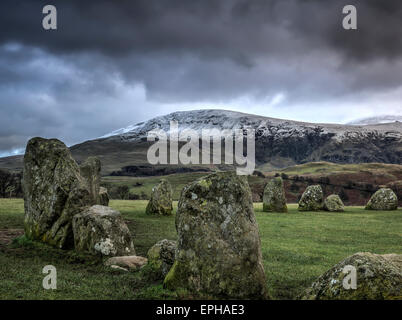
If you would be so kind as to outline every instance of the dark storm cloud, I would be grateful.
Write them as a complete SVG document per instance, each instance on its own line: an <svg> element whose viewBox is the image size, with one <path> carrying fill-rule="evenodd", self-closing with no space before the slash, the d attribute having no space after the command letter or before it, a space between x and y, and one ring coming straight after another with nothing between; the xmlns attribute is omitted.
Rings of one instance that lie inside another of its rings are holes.
<svg viewBox="0 0 402 320"><path fill-rule="evenodd" d="M1 0L0 7L0 103L2 116L0 120L0 151L22 148L28 136L38 135L59 137L71 144L97 136L125 125L171 111L166 104L228 103L246 96L256 102L285 100L272 110L287 107L290 114L297 114L298 106L310 104L315 113L325 113L324 107L312 107L321 103L327 107L329 102L356 101L373 93L396 91L402 83L402 33L400 26L402 19L402 2L384 0L332 1L312 0L168 0L70 1ZM44 31L42 27L42 7L50 3L56 5L58 12L58 31ZM353 3L358 9L358 31L345 31L342 27L342 7ZM330 113L322 119L332 119Z"/></svg>

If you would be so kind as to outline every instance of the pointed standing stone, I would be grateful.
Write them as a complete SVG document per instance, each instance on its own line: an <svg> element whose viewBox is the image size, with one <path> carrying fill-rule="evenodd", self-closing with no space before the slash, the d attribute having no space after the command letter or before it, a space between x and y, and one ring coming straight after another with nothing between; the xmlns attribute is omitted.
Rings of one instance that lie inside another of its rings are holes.
<svg viewBox="0 0 402 320"><path fill-rule="evenodd" d="M93 204L93 200L88 189L85 181L80 174L80 169L72 157L68 148L61 141L54 139L33 138L28 142L24 159L24 165L23 180L25 215L24 223L25 233L28 238L42 241L61 248L71 248L73 244L72 217L81 211L83 207Z"/></svg>
<svg viewBox="0 0 402 320"><path fill-rule="evenodd" d="M254 214L251 191L245 176L238 176L233 172L220 172L199 179L185 187L182 192L176 217L176 226L179 239L176 260L166 277L164 283L166 287L171 289L184 288L196 294L215 297L243 299L262 299L267 297L267 285L262 260L261 247L258 226Z"/></svg>

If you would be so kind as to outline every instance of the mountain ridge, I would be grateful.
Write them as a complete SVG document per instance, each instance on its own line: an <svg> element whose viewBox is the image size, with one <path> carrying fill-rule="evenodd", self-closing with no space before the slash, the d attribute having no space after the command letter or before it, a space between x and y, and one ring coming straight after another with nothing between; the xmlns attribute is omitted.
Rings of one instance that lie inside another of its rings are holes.
<svg viewBox="0 0 402 320"><path fill-rule="evenodd" d="M100 138L86 141L69 148L79 164L89 156L98 156L103 164L103 174L107 175L117 172L124 173L124 168L129 166L133 167L140 166L150 168L146 158L147 151L152 142L148 142L146 138L147 132L154 129L162 129L169 132L170 121L176 120L179 125L179 130L190 129L200 132L204 129L254 129L256 134L256 161L259 169L268 171L272 169L285 167L308 162L321 161L327 161L337 163L367 163L372 162L402 164L402 123L398 122L382 124L358 125L351 125L316 123L312 123L272 118L227 110L213 109L205 109L189 111L179 111L138 123L127 128L122 128ZM22 166L22 156L0 159L0 168L6 168L18 171Z"/></svg>

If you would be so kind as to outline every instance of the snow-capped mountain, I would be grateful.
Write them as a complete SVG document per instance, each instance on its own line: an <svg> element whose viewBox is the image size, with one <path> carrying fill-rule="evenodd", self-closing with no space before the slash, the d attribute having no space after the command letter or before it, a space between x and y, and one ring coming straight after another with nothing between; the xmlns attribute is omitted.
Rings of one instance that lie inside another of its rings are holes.
<svg viewBox="0 0 402 320"><path fill-rule="evenodd" d="M389 131L390 127L377 126L381 122L365 123L352 123L348 125L334 124L324 124L310 123L266 117L238 112L214 109L205 110L182 111L171 113L167 115L156 117L146 122L142 122L119 129L103 136L101 138L119 137L121 139L133 141L139 139L146 138L148 133L152 130L159 129L169 132L171 121L177 121L179 133L186 129L191 129L201 133L202 130L213 129L225 130L244 129L254 129L258 137L274 137L278 138L295 137L302 137L309 132L314 132L319 129L322 134L332 134L338 140L352 136L364 135L374 130L378 132ZM401 131L399 127L394 127L397 136ZM396 120L383 122L385 123L397 121Z"/></svg>
<svg viewBox="0 0 402 320"><path fill-rule="evenodd" d="M161 129L168 133L170 129L170 121L177 121L179 133L188 128L200 132L206 129L232 130L237 129L255 129L256 139L256 159L258 164L279 167L312 161L328 161L342 163L376 162L391 163L402 163L402 123L396 122L385 124L359 125L325 124L310 123L278 119L231 111L214 109L177 112L162 116L115 131L91 143L120 145L123 150L129 145L136 146L147 144L147 132L156 129Z"/></svg>
<svg viewBox="0 0 402 320"><path fill-rule="evenodd" d="M170 121L177 121L179 132L189 128L198 132L207 129L231 130L236 129L255 129L255 142L257 167L265 169L279 168L312 161L328 161L338 163L363 163L374 162L402 164L402 122L361 125L324 124L310 123L278 119L231 111L214 109L177 112L158 117L117 130L98 139L87 141L69 148L78 162L84 161L88 156L97 156L101 159L103 167L103 174L109 174L113 172L125 175L127 167L136 172L140 170L142 174L153 175L157 169L147 162L147 152L152 142L147 141L148 132L155 129L162 129L168 133L170 128ZM17 157L12 159L0 160L0 167L13 168L21 167L22 159ZM178 166L164 166L168 169L163 174L173 173L170 170L188 170L188 166L182 167Z"/></svg>
<svg viewBox="0 0 402 320"><path fill-rule="evenodd" d="M352 121L347 124L351 125L366 125L381 124L398 122L402 122L402 115L382 115L384 116L371 117L363 118Z"/></svg>

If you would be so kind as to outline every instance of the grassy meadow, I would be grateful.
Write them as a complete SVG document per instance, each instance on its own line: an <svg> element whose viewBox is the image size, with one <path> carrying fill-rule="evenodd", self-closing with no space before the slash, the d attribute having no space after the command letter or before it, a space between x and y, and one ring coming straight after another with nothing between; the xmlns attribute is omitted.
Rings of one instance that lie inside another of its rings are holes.
<svg viewBox="0 0 402 320"><path fill-rule="evenodd" d="M295 299L322 273L347 256L360 251L368 251L381 254L390 253L402 253L402 211L386 212L365 211L362 207L347 207L345 213L313 212L297 212L297 205L289 205L289 214L262 213L262 203L255 203L255 210L260 231L264 264L270 294L275 299ZM194 298L182 291L174 292L163 289L161 282L152 281L142 272L126 272L110 269L103 266L101 258L69 251L58 250L43 244L30 241L21 236L23 225L23 199L0 199L0 299L183 299ZM155 217L145 215L146 200L117 200L111 201L110 206L122 212L134 237L134 243L138 255L145 256L148 249L158 241L165 238L175 240L176 236L174 217ZM50 264L57 267L57 290L43 290L42 285L43 276L42 268Z"/></svg>

